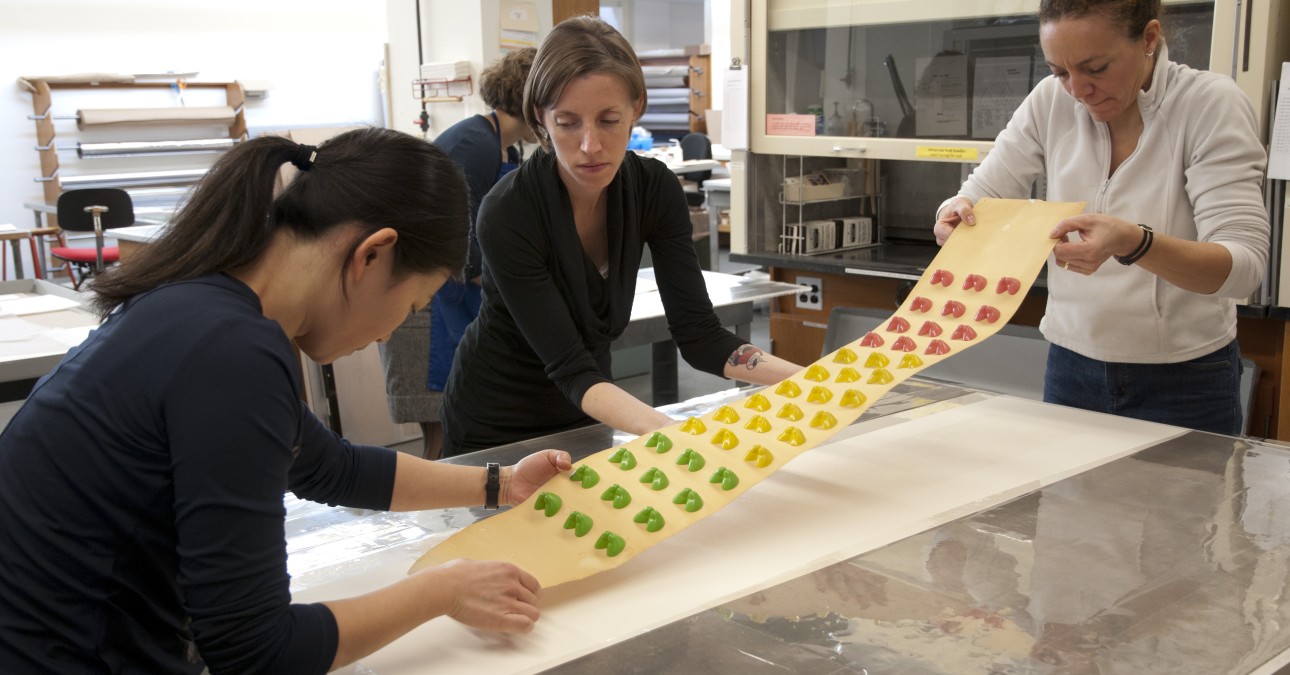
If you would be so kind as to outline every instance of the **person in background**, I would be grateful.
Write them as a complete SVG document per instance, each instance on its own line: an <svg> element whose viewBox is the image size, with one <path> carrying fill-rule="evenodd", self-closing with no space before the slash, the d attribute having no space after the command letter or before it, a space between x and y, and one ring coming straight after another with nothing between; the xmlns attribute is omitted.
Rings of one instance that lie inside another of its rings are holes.
<svg viewBox="0 0 1290 675"><path fill-rule="evenodd" d="M480 96L492 112L467 118L446 129L433 141L463 170L468 185L471 223L470 243L464 281L447 280L427 309L411 314L380 349L385 374L389 411L394 423L419 423L423 434L423 458L438 459L442 448L442 427L438 419L442 394L463 330L478 314L481 298L479 276L482 263L474 227L480 201L500 178L516 168L523 157L516 144L537 142L522 117L522 92L536 52L535 48L513 50L483 70L480 77Z"/></svg>
<svg viewBox="0 0 1290 675"><path fill-rule="evenodd" d="M539 47L524 93L524 116L542 148L496 186L482 202L476 226L484 261L482 309L464 335L444 394L445 455L455 455L597 422L638 435L672 423L671 419L610 382L610 344L628 325L643 249L649 245L670 331L684 358L699 370L761 384L779 382L800 368L770 355L723 329L712 307L692 243L688 207L678 179L663 163L627 151L631 129L647 105L644 78L638 61L627 41L603 20L582 15L558 24Z"/></svg>
<svg viewBox="0 0 1290 675"><path fill-rule="evenodd" d="M441 284L464 264L468 225L465 183L449 158L431 144L402 133L373 128L346 132L315 148L270 135L242 142L218 161L161 238L126 264L96 277L94 303L105 322L39 381L0 439L0 672L321 673L349 664L431 618L443 615L491 631L527 632L538 617L539 586L530 575L505 562L461 561L426 570L368 595L316 604L292 604L285 541L283 492L305 499L364 508L406 510L520 501L570 464L568 453L544 450L498 472L432 462L382 448L353 446L326 428L302 403L299 351L324 364L386 337L408 314L426 305ZM276 198L274 177L287 160L301 172Z"/></svg>
<svg viewBox="0 0 1290 675"><path fill-rule="evenodd" d="M1240 356L1237 342L1236 303L1258 289L1267 263L1270 229L1260 187L1266 160L1250 102L1229 77L1171 62L1162 32L1160 0L1042 0L1039 11L1040 44L1053 75L1040 82L1020 106L992 150L953 197L939 207L933 232L940 244L959 226L974 224L973 204L982 197L1027 198L1037 178L1047 177L1047 200L1088 202L1085 213L1059 222L1050 235L1058 241L1047 269L1048 303L1040 327L1050 344L1043 395L1048 402L1226 434L1239 434L1244 427L1239 396Z"/></svg>

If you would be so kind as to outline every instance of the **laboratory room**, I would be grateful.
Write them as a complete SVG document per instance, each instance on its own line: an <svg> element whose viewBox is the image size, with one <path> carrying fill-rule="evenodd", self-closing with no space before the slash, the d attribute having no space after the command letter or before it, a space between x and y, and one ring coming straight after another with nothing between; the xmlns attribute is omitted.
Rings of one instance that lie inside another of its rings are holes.
<svg viewBox="0 0 1290 675"><path fill-rule="evenodd" d="M0 144L0 673L436 673L1223 674L1290 674L1290 395L1290 250L1282 234L1290 169L1290 98L1277 95L1290 66L1290 0L486 0L91 2L0 0Z"/></svg>

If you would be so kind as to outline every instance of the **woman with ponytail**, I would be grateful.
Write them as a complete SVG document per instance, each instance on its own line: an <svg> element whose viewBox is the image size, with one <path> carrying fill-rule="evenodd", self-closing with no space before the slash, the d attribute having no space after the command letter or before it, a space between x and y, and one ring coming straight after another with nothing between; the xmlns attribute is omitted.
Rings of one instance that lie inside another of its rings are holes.
<svg viewBox="0 0 1290 675"><path fill-rule="evenodd" d="M0 440L0 672L321 673L361 658L430 618L445 614L471 626L503 632L527 632L537 617L538 584L509 563L463 561L424 571L367 596L310 605L292 604L285 558L283 492L330 504L399 511L519 501L570 464L567 453L544 450L500 470L500 487L489 487L484 469L437 464L385 449L352 445L330 431L303 406L298 350L323 364L387 337L409 313L419 310L465 264L468 220L465 183L451 161L431 144L391 130L365 129L345 133L316 148L266 136L242 143L218 161L161 238L127 263L98 277L92 288L104 323L36 385ZM279 195L272 190L278 169L289 161L301 172Z"/></svg>

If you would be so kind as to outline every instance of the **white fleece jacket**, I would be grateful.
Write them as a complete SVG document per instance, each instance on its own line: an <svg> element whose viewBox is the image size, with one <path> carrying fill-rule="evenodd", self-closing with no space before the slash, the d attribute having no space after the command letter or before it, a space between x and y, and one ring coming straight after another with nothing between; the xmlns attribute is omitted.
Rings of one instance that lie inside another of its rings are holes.
<svg viewBox="0 0 1290 675"><path fill-rule="evenodd" d="M974 202L984 197L1027 198L1036 177L1047 175L1047 200L1087 202L1086 212L1107 214L1153 227L1157 232L1184 239L1217 243L1230 250L1234 266L1222 287L1211 296L1184 291L1137 266L1123 266L1110 259L1089 277L1059 268L1050 256L1047 279L1050 298L1040 328L1049 341L1101 361L1137 363L1175 363L1204 355L1230 342L1236 335L1236 304L1257 290L1267 265L1270 229L1261 189L1267 154L1258 138L1251 104L1230 78L1170 62L1162 45L1149 91L1139 92L1138 104L1145 126L1136 149L1108 180L1111 146L1107 125L1094 121L1054 76L1042 80L1024 101L987 156L959 191Z"/></svg>

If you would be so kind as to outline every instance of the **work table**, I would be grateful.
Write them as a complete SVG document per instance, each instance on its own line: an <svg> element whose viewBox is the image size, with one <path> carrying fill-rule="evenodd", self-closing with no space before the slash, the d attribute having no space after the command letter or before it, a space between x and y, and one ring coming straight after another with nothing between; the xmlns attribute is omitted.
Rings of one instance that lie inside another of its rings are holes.
<svg viewBox="0 0 1290 675"><path fill-rule="evenodd" d="M1290 661L1290 607L1283 601L1290 589L1290 453L1284 446L1103 416L916 379L904 383L863 415L845 451L857 467L870 466L875 451L888 463L905 461L910 500L928 498L917 477L933 483L959 471L963 482L991 481L1048 456L1070 467L985 500L961 504L880 546L718 601L671 608L676 617L606 642L582 643L591 627L568 616L582 605L610 603L632 618L618 587L640 576L693 574L680 557L665 563L644 554L621 569L544 592L544 623L530 636L483 641L485 658L462 645L482 638L440 618L343 673L433 673L469 657L488 672L692 672L915 673L921 675L979 673L1273 673ZM296 597L311 601L343 581L401 572L437 539L489 514L475 508L393 515L333 509L289 500L288 547ZM454 464L510 463L536 449L561 446L580 458L627 438L596 426L450 459ZM995 445L1013 458L984 471L970 459L982 446L967 435L935 431L949 421L1003 415L1011 421L998 427ZM1071 463L1068 454L1088 451L1067 423L1083 421L1087 440L1113 426L1147 440L1117 458ZM832 532L844 540L895 526L905 500L899 499ZM775 530L742 529L689 544L714 555L745 543ZM731 391L665 408L674 417L696 415L747 394ZM555 643L568 657L523 667L507 665L543 644ZM736 517L758 505L737 501L715 517ZM855 490L882 493L858 475ZM464 636L456 642L438 639L445 628ZM1025 425L1039 429L1021 440L1014 430ZM740 499L752 500L777 477ZM809 460L829 443L794 460Z"/></svg>

